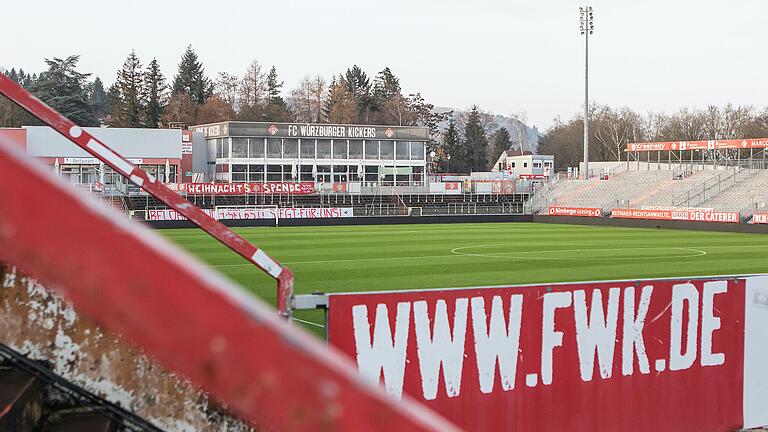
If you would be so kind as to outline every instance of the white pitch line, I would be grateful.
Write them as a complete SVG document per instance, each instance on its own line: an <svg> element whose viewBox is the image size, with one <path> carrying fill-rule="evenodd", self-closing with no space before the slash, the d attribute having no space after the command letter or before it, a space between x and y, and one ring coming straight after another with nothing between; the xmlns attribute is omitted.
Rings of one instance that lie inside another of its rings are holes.
<svg viewBox="0 0 768 432"><path fill-rule="evenodd" d="M491 258L500 258L540 260L560 260L564 259L573 260L592 260L596 258L588 257L583 258L575 257L569 257L565 258L557 257L526 256L522 257L517 255L568 252L586 252L609 251L624 251L628 248L606 248L574 249L545 250L537 251L522 251L500 252L481 254L477 254L460 252L461 249L466 249L499 246L509 246L506 244L484 244L482 245L465 246L451 249L451 252L458 255ZM631 260L663 258L684 258L704 256L708 253L702 250L685 247L652 247L648 248L631 248L634 250L683 250L697 252L692 255L663 256L659 255L655 256L615 257L607 258L610 260Z"/></svg>
<svg viewBox="0 0 768 432"><path fill-rule="evenodd" d="M325 326L314 322L313 322L292 317L290 318L294 321L295 321L306 324L321 328L325 328Z"/></svg>
<svg viewBox="0 0 768 432"><path fill-rule="evenodd" d="M354 232L345 232L341 234L339 232L305 233L298 232L287 234L282 232L278 233L273 232L267 233L249 233L245 235L238 233L246 239L255 240L263 239L267 237L284 237L290 239L291 237L314 236L320 235L337 236L341 235L346 236L353 235L378 235L401 234L417 233L420 231L413 230L409 231L376 231ZM166 238L173 239L200 238L209 238L208 234L196 234L194 235L167 235ZM262 227L266 229L271 227Z"/></svg>
<svg viewBox="0 0 768 432"><path fill-rule="evenodd" d="M451 254L414 256L380 257L345 259L316 260L306 261L286 261L281 263L286 265L293 264L317 264L343 262L374 261L394 260L428 258L469 257L504 258L552 260L559 260L563 259L576 260L587 260L595 258L582 258L570 257L566 258L548 257L511 257L506 255L511 254L524 254L577 251L618 250L625 250L628 248L592 249L577 249L530 251L516 252L503 252L495 254L469 254L455 251L463 248L474 247L472 246L463 246L451 249ZM633 260L648 258L682 258L703 256L711 253L713 249L746 248L754 247L757 248L765 248L765 245L708 245L702 247L710 250L708 251L691 247L669 247L635 248L638 249L673 249L695 251L695 255L676 256L642 257L618 257L613 259L635 259ZM244 267L253 265L249 263L239 263L237 264L229 264L207 265L205 267L217 268L234 267ZM572 243L575 244L583 245L583 243Z"/></svg>
<svg viewBox="0 0 768 432"><path fill-rule="evenodd" d="M296 264L316 264L327 263L346 262L369 261L392 260L410 259L429 258L458 257L463 256L459 254L451 254L449 255L443 254L441 255L409 256L389 257L376 257L366 258L344 259L323 260L301 261L285 261L280 263L285 265ZM216 268L223 267L231 267L250 266L253 264L245 263L241 263L239 264L230 264L210 265L205 267L212 267Z"/></svg>

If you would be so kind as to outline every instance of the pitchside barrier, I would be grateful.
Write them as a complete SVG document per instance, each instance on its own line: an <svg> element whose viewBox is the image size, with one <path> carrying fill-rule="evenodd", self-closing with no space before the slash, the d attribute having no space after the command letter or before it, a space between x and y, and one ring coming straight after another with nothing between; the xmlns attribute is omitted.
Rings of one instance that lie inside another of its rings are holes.
<svg viewBox="0 0 768 432"><path fill-rule="evenodd" d="M664 279L608 281L521 286L466 288L295 296L295 309L325 308L327 341L356 360L361 378L385 388L391 398L414 397L466 430L567 431L727 431L768 425L768 274Z"/></svg>
<svg viewBox="0 0 768 432"><path fill-rule="evenodd" d="M148 229L118 217L90 197L64 184L53 173L34 163L12 145L0 141L0 260L18 267L60 293L81 312L106 329L126 337L167 368L182 374L254 425L271 430L313 431L322 430L453 431L457 428L411 399L399 404L374 387L364 383L352 372L353 364L334 349L329 349L276 315L270 308ZM293 274L264 253L129 162L0 73L0 92L120 173L124 175L277 279L284 295L291 292ZM281 301L289 308L287 295Z"/></svg>
<svg viewBox="0 0 768 432"><path fill-rule="evenodd" d="M680 208L612 208L609 215L605 215L601 208L581 207L549 206L547 214L551 216L591 217L598 218L607 216L614 219L631 219L676 221L722 223L742 223L740 213L733 211L715 211L714 209ZM750 224L763 224L768 223L768 212L754 212Z"/></svg>

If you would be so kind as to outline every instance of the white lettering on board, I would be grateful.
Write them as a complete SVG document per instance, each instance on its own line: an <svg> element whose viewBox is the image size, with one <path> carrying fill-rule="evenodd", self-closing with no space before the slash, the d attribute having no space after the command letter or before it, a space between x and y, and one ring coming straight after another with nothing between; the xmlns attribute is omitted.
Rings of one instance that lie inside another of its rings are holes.
<svg viewBox="0 0 768 432"><path fill-rule="evenodd" d="M397 306L394 341L392 337L387 306L383 304L377 305L373 337L371 342L370 324L368 317L368 308L364 304L352 307L354 333L356 345L357 359L360 375L375 384L379 384L382 372L384 376L384 387L391 396L397 399L401 398L402 394L406 357L410 315L410 302L400 302Z"/></svg>
<svg viewBox="0 0 768 432"><path fill-rule="evenodd" d="M600 374L603 379L608 379L612 376L613 363L616 341L620 291L619 287L609 289L607 317L604 311L604 307L601 290L597 289L592 291L592 300L588 319L585 290L578 290L573 292L574 302L574 308L575 326L581 377L583 381L591 381L593 377L595 357L597 354Z"/></svg>
<svg viewBox="0 0 768 432"><path fill-rule="evenodd" d="M500 374L502 388L505 392L514 389L519 351L523 298L522 294L510 295L510 304L508 318L505 322L502 300L501 296L494 296L492 300L490 321L487 325L487 316L484 297L472 297L471 302L473 329L475 341L475 349L476 359L479 376L479 385L482 393L491 393L494 387L496 367L497 363Z"/></svg>
<svg viewBox="0 0 768 432"><path fill-rule="evenodd" d="M467 317L468 300L464 298L458 298L455 303L453 334L451 332L448 318L447 307L445 300L438 300L435 307L434 318L430 320L426 301L418 301L413 304L414 321L417 343L417 350L422 380L423 395L426 400L436 399L440 372L442 368L447 394L450 398L459 396L462 374ZM434 321L434 327L430 330L430 321Z"/></svg>

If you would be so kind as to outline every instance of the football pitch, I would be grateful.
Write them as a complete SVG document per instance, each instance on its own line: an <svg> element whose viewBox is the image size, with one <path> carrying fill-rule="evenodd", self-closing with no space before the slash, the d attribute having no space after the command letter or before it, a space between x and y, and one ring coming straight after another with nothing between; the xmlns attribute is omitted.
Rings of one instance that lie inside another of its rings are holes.
<svg viewBox="0 0 768 432"><path fill-rule="evenodd" d="M395 290L617 279L762 273L768 272L768 235L756 234L523 223L450 224L235 228L237 232L295 272L295 293ZM202 261L268 302L275 303L275 282L257 268L198 229L159 230L159 232L196 256ZM323 319L318 311L305 311L295 314L298 319L320 324Z"/></svg>

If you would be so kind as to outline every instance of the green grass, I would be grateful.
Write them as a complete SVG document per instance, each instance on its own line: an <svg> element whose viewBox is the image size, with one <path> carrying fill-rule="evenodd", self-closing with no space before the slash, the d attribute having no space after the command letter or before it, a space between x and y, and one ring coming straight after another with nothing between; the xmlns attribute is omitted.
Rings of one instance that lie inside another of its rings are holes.
<svg viewBox="0 0 768 432"><path fill-rule="evenodd" d="M482 224L394 225L321 227L239 228L237 232L295 271L295 293L369 291L614 279L759 273L768 272L768 236L755 234L521 223L486 223ZM275 283L252 265L198 229L160 230L164 235L231 279L270 303L275 301ZM297 313L299 318L315 322L323 321L318 312Z"/></svg>

